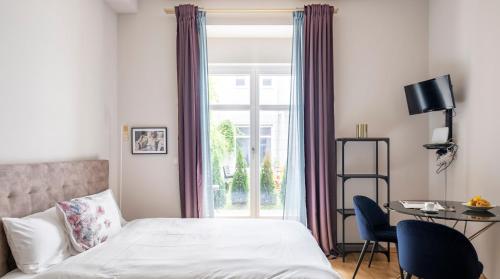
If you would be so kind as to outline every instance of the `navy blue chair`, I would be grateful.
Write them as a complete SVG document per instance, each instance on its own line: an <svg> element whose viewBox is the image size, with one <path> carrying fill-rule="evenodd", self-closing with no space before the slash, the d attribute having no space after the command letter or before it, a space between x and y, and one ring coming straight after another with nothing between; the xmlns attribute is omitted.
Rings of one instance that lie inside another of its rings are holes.
<svg viewBox="0 0 500 279"><path fill-rule="evenodd" d="M358 229L361 239L365 241L353 276L354 279L362 262L367 249L371 242L373 242L369 264L370 268L375 249L379 242L389 242L397 244L397 240L396 227L389 224L389 216L380 208L376 202L365 196L354 196L353 201ZM402 277L402 270L400 270L401 274Z"/></svg>
<svg viewBox="0 0 500 279"><path fill-rule="evenodd" d="M448 278L477 279L481 276L483 269L483 265L479 262L477 254L474 248L470 242L463 234L452 228L439 224L414 220L401 221L397 226L397 235L399 243L399 256L400 266L408 273L406 278L410 279L412 275L421 278L429 279Z"/></svg>

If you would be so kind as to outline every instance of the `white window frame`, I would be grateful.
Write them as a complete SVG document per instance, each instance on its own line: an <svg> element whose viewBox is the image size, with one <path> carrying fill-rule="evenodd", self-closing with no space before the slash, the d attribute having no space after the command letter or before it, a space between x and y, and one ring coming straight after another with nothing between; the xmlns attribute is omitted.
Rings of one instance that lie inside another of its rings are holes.
<svg viewBox="0 0 500 279"><path fill-rule="evenodd" d="M277 75L290 76L291 69L291 65L287 63L260 64L248 63L241 64L227 63L209 63L209 75L250 75L250 101L248 105L234 104L230 104L210 105L210 111L214 110L219 111L230 111L241 110L250 112L250 192L250 216L235 216L235 218L268 218L270 219L281 218L281 216L260 216L260 189L259 185L260 181L259 177L260 175L260 124L259 117L260 111L276 111L278 110L289 111L289 105L261 105L259 101L259 88L260 90L259 76L264 75Z"/></svg>

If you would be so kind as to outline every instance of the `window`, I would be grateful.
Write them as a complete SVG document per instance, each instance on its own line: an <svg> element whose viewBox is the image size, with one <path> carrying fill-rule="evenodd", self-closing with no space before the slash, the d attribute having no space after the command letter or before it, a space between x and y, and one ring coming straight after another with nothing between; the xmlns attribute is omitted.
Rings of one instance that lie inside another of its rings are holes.
<svg viewBox="0 0 500 279"><path fill-rule="evenodd" d="M211 146L212 178L214 194L215 217L281 217L283 206L283 182L287 153L289 100L290 96L290 65L273 65L251 64L245 65L227 64L209 65L210 134Z"/></svg>
<svg viewBox="0 0 500 279"><path fill-rule="evenodd" d="M271 78L266 78L262 79L262 87L268 87L268 88L273 86L273 79Z"/></svg>
<svg viewBox="0 0 500 279"><path fill-rule="evenodd" d="M236 125L236 133L235 137L236 141L236 146L239 147L250 145L250 129L249 125L244 125L238 124L240 125ZM250 155L247 149L243 149L245 150L242 150L243 154L243 157L246 161L249 166L250 162Z"/></svg>
<svg viewBox="0 0 500 279"><path fill-rule="evenodd" d="M235 87L238 88L247 88L246 85L247 85L246 78L245 78L239 77L241 78L236 78L235 81Z"/></svg>

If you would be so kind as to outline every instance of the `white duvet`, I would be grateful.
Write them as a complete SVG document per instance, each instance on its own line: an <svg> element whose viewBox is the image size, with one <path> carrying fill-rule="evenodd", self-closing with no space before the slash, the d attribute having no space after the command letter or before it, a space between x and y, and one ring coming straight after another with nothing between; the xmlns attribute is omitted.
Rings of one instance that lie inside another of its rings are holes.
<svg viewBox="0 0 500 279"><path fill-rule="evenodd" d="M333 269L308 230L297 222L277 220L231 219L143 219L129 222L119 234L103 244L71 258L36 277L36 279L88 279L93 278L151 279L232 278L341 278Z"/></svg>

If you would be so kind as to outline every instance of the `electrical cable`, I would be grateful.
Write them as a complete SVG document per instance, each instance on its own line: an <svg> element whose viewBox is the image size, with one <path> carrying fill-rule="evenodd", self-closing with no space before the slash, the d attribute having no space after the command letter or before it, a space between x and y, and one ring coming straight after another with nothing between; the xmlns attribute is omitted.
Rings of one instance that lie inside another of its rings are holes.
<svg viewBox="0 0 500 279"><path fill-rule="evenodd" d="M447 147L447 148L445 153L438 153L437 156L437 162L436 164L438 168L436 169L436 173L438 174L447 169L452 164L456 157L456 154L458 150L458 145L453 142L449 142L451 146Z"/></svg>

